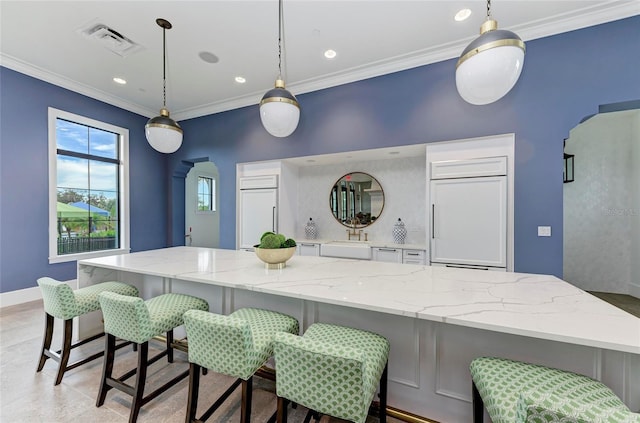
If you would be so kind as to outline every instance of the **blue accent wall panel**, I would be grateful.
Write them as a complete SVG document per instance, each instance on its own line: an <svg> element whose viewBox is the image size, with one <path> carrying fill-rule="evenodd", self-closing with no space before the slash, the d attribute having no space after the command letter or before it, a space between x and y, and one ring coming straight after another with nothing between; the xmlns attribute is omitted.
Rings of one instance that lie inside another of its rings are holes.
<svg viewBox="0 0 640 423"><path fill-rule="evenodd" d="M135 251L166 247L166 226L168 209L166 156L156 152L148 145L144 133L144 128L147 118L121 109L5 68L0 66L0 292L6 292L36 286L36 279L42 276L49 276L63 280L74 279L76 275L76 262L48 264L48 106L129 129L131 249Z"/></svg>

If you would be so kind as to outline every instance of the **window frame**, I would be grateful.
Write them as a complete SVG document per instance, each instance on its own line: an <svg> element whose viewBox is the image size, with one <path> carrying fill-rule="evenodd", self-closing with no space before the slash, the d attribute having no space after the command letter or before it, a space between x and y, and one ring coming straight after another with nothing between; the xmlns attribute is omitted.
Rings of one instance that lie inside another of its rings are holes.
<svg viewBox="0 0 640 423"><path fill-rule="evenodd" d="M120 127L61 110L49 106L48 111L48 158L49 170L48 174L49 184L49 229L48 233L49 243L49 264L60 263L119 254L125 254L130 252L129 177L129 129ZM120 163L118 167L119 187L119 208L118 212L120 217L119 227L120 247L113 249L69 254L59 255L57 247L57 156L57 119L61 119L102 130L119 134L119 150L118 154Z"/></svg>
<svg viewBox="0 0 640 423"><path fill-rule="evenodd" d="M210 174L198 173L196 176L196 186L195 197L196 201L195 214L214 214L217 210L216 204L217 192L217 184L216 177ZM210 201L211 209L207 210L199 210L199 196L200 198L199 185L200 179L206 179L211 180L211 186Z"/></svg>

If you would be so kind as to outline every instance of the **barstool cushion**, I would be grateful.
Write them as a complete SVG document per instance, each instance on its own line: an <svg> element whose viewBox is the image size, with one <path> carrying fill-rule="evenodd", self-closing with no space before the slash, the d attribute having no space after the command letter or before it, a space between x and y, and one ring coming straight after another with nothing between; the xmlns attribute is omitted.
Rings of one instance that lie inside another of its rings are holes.
<svg viewBox="0 0 640 423"><path fill-rule="evenodd" d="M633 414L610 388L600 382L585 376L557 369L500 358L482 357L473 360L470 366L472 378L490 416L494 423L533 422L593 423L600 422L640 422L640 414Z"/></svg>
<svg viewBox="0 0 640 423"><path fill-rule="evenodd" d="M103 312L105 325L105 332L122 339L138 343L145 343L155 336L163 334L183 324L183 316L186 311L193 309L208 311L208 303L203 299L184 294L170 293L157 296L146 301L138 297L129 297L109 292L102 292L99 297L100 304Z"/></svg>
<svg viewBox="0 0 640 423"><path fill-rule="evenodd" d="M113 281L100 283L81 288L74 290L64 282L58 281L49 277L43 277L36 280L41 289L45 312L59 319L66 320L100 309L99 298L99 294L103 292L112 292L127 296L138 297L138 291L136 287L128 284Z"/></svg>
<svg viewBox="0 0 640 423"><path fill-rule="evenodd" d="M277 395L288 399L324 414L356 422L364 422L388 359L389 343L387 339L374 333L352 328L322 323L315 323L310 326L302 337L281 333L277 333L275 349L277 378L276 383Z"/></svg>
<svg viewBox="0 0 640 423"><path fill-rule="evenodd" d="M186 312L184 318L189 348L189 361L215 372L247 380L273 355L274 337L277 332L299 333L299 325L297 319L281 313L267 310L251 308L242 308L227 316L200 311L192 310Z"/></svg>

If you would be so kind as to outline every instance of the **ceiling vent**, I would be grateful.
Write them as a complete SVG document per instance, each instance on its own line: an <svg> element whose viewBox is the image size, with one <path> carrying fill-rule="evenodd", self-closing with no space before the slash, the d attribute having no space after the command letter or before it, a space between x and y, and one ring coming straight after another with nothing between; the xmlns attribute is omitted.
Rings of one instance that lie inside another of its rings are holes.
<svg viewBox="0 0 640 423"><path fill-rule="evenodd" d="M97 42L107 49L120 56L125 57L133 53L142 49L142 47L123 35L103 24L91 24L90 26L80 29L79 32L84 36Z"/></svg>

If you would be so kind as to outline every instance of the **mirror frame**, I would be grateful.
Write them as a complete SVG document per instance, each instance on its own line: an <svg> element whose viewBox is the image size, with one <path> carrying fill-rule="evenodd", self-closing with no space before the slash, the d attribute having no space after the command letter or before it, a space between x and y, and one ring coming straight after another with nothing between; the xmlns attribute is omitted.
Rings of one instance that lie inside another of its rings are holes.
<svg viewBox="0 0 640 423"><path fill-rule="evenodd" d="M376 222L380 217L384 209L384 191L378 180L369 173L360 171L354 171L341 176L331 187L329 195L329 203L330 211L335 220L342 225L349 228L365 228ZM338 191L338 187L342 186L341 182L347 182L347 177L356 174L364 175L371 179L372 183L378 184L376 185L380 187L380 194L382 197L380 209L376 216L372 216L370 221L363 223L356 217L362 212L355 213L356 197L356 192L353 193L354 198L352 200L354 207L352 211L352 219L355 219L355 224L353 220L346 220L344 221L338 217L337 213L334 209L334 202Z"/></svg>

